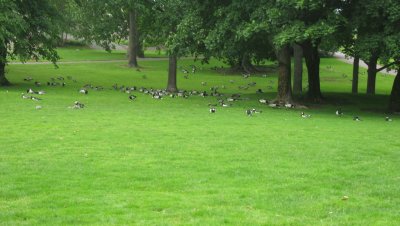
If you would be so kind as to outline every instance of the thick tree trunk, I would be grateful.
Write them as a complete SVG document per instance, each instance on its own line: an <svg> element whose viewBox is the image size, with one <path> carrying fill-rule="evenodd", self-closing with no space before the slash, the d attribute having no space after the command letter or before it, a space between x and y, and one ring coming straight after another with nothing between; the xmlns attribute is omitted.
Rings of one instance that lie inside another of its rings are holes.
<svg viewBox="0 0 400 226"><path fill-rule="evenodd" d="M308 97L313 100L317 102L318 102L322 99L322 95L320 89L320 77L319 70L320 62L320 58L318 50L318 45L314 46L311 42L312 41L307 41L303 43L303 53L305 58L306 64L308 71Z"/></svg>
<svg viewBox="0 0 400 226"><path fill-rule="evenodd" d="M294 74L293 93L296 94L301 94L302 92L302 84L303 64L303 51L301 46L297 44L295 44L293 45L294 53Z"/></svg>
<svg viewBox="0 0 400 226"><path fill-rule="evenodd" d="M352 88L352 92L353 94L357 94L358 93L358 89L359 73L359 63L360 59L357 55L354 57L353 64L353 71Z"/></svg>
<svg viewBox="0 0 400 226"><path fill-rule="evenodd" d="M277 97L275 102L282 103L291 103L292 101L291 80L291 60L290 49L288 45L287 45L279 49L276 53L279 65L278 89Z"/></svg>
<svg viewBox="0 0 400 226"><path fill-rule="evenodd" d="M395 112L400 112L400 68L399 70L394 81L393 86L390 97L389 108L390 111Z"/></svg>
<svg viewBox="0 0 400 226"><path fill-rule="evenodd" d="M138 67L137 57L138 53L138 41L137 22L137 18L136 11L132 9L129 13L129 34L128 53L128 65L131 67Z"/></svg>
<svg viewBox="0 0 400 226"><path fill-rule="evenodd" d="M0 86L5 86L10 85L10 83L5 76L6 56L7 58L7 48L6 48L3 46L1 46L0 49Z"/></svg>
<svg viewBox="0 0 400 226"><path fill-rule="evenodd" d="M375 94L376 81L377 67L378 56L374 54L370 57L370 58L368 62L368 73L367 90L367 94Z"/></svg>
<svg viewBox="0 0 400 226"><path fill-rule="evenodd" d="M169 65L168 78L167 91L170 92L176 92L178 91L177 86L177 57L174 55L170 55L169 58Z"/></svg>

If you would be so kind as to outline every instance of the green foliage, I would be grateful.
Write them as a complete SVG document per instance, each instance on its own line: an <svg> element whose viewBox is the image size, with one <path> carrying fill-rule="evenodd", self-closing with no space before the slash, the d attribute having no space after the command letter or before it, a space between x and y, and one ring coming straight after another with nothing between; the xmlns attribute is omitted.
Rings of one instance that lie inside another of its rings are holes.
<svg viewBox="0 0 400 226"><path fill-rule="evenodd" d="M59 28L59 15L49 1L43 0L32 1L28 0L15 1L9 0L0 0L0 25L0 49L1 53L0 60L2 62L6 62L8 57L12 59L18 58L21 61L32 59L38 60L42 58L55 62L58 58L57 54L54 48L58 40Z"/></svg>

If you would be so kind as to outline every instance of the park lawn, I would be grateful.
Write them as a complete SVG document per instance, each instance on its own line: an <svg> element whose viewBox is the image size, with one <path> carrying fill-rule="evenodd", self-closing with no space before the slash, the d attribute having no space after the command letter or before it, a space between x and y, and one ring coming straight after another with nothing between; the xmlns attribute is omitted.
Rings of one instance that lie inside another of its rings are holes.
<svg viewBox="0 0 400 226"><path fill-rule="evenodd" d="M105 63L59 64L59 70L50 65L8 65L8 77L14 86L0 88L0 135L0 225L9 225L213 225L398 225L400 201L399 149L400 116L392 116L394 121L389 123L383 120L393 77L379 75L376 97L347 94L351 88L351 66L331 58L322 59L321 72L321 85L327 101L321 105L313 105L305 112L313 116L307 120L300 117L300 110L272 109L258 104L258 99L264 97L271 99L276 95L276 73L268 73L267 78L255 77L244 79L239 75L223 75L209 68L224 65L213 60L210 65L200 65L197 73L186 80L180 72L177 85L182 89L208 89L212 86L227 85L221 92L229 94L240 92L236 87L255 81L257 86L241 93L250 100L235 102L231 108L217 108L217 114L208 114L208 103L216 103L215 97L196 97L155 100L145 94L135 93L138 97L134 102L129 101L127 94L109 89L115 83L128 86L164 88L166 83L167 61L141 61L141 72L127 68L123 62ZM52 77L71 76L78 80L77 84L67 80L67 87L41 87L48 92L40 103L22 99L20 94L33 85L22 80L28 75L44 83ZM90 91L87 96L78 93L78 89L87 83L107 87L104 91ZM254 107L264 112L248 118L243 111ZM68 109L76 99L88 106L81 110ZM346 114L339 119L334 113L339 105ZM360 91L365 92L365 75L360 75ZM183 59L179 64L186 68L194 62ZM364 121L352 121L352 115L359 115ZM259 87L265 90L266 94L254 94ZM35 110L36 105L44 106L42 110ZM205 88L200 82L209 82ZM342 200L343 196L349 196L348 200ZM271 84L274 90L266 89Z"/></svg>

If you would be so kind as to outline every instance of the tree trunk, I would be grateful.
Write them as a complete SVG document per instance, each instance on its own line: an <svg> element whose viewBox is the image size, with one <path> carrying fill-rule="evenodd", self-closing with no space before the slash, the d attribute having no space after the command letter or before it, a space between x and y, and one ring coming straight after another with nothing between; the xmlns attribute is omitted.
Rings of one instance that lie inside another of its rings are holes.
<svg viewBox="0 0 400 226"><path fill-rule="evenodd" d="M3 46L1 46L0 49L0 86L5 86L10 85L10 83L5 76L6 56L7 58L7 48L6 48Z"/></svg>
<svg viewBox="0 0 400 226"><path fill-rule="evenodd" d="M138 52L137 56L140 58L145 58L144 49L143 42L144 41L140 40L140 35L138 32L138 40L137 38L138 42Z"/></svg>
<svg viewBox="0 0 400 226"><path fill-rule="evenodd" d="M288 45L287 45L279 49L276 53L279 65L278 89L277 97L275 102L282 103L291 103L292 101L291 80L291 60L290 49Z"/></svg>
<svg viewBox="0 0 400 226"><path fill-rule="evenodd" d="M353 71L352 88L352 92L353 94L357 94L358 93L358 89L359 73L359 63L360 59L357 55L354 57L353 64Z"/></svg>
<svg viewBox="0 0 400 226"><path fill-rule="evenodd" d="M322 95L320 89L320 76L319 72L320 58L318 50L318 45L312 45L311 41L307 41L303 43L303 53L305 58L306 64L308 71L308 98L309 98L317 102L318 102L322 99Z"/></svg>
<svg viewBox="0 0 400 226"><path fill-rule="evenodd" d="M377 67L378 56L375 54L373 54L370 58L368 62L368 73L367 90L367 94L375 94L376 81Z"/></svg>
<svg viewBox="0 0 400 226"><path fill-rule="evenodd" d="M137 57L138 53L138 41L137 22L137 18L136 11L132 9L129 13L129 34L128 53L128 65L131 67L138 67Z"/></svg>
<svg viewBox="0 0 400 226"><path fill-rule="evenodd" d="M396 77L394 81L393 86L390 97L389 108L390 111L395 112L400 112L400 68L397 73Z"/></svg>
<svg viewBox="0 0 400 226"><path fill-rule="evenodd" d="M295 44L293 45L294 53L294 74L293 93L296 94L301 94L302 92L302 84L303 64L303 51L301 46L297 44Z"/></svg>
<svg viewBox="0 0 400 226"><path fill-rule="evenodd" d="M255 68L252 64L249 56L249 55L245 53L242 57L241 60L241 66L243 70L247 73L251 73L257 70Z"/></svg>
<svg viewBox="0 0 400 226"><path fill-rule="evenodd" d="M169 55L169 65L168 78L167 91L170 92L176 92L178 91L177 86L177 57L174 55Z"/></svg>

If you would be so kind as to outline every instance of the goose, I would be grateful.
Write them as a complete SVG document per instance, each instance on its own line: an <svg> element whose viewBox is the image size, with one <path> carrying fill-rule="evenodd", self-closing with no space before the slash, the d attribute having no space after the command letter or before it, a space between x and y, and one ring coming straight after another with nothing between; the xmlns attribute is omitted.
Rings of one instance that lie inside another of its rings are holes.
<svg viewBox="0 0 400 226"><path fill-rule="evenodd" d="M250 77L250 74L246 73L248 74L244 74L243 72L242 76L244 76L242 77L246 79Z"/></svg>
<svg viewBox="0 0 400 226"><path fill-rule="evenodd" d="M205 91L204 91L200 93L200 96L204 97L208 96L207 92Z"/></svg>
<svg viewBox="0 0 400 226"><path fill-rule="evenodd" d="M75 101L73 106L71 107L74 109L82 109L86 106L84 104L79 102L80 101Z"/></svg>
<svg viewBox="0 0 400 226"><path fill-rule="evenodd" d="M88 94L88 90L83 88L79 90L79 93L87 95Z"/></svg>
<svg viewBox="0 0 400 226"><path fill-rule="evenodd" d="M338 115L340 118L343 114L342 110L341 109L340 107L338 110L337 109L335 113L337 117Z"/></svg>
<svg viewBox="0 0 400 226"><path fill-rule="evenodd" d="M43 99L41 99L33 96L30 98L35 101L39 101Z"/></svg>
<svg viewBox="0 0 400 226"><path fill-rule="evenodd" d="M259 102L262 104L267 104L268 102L268 100L266 99L259 99Z"/></svg>
<svg viewBox="0 0 400 226"><path fill-rule="evenodd" d="M228 104L227 104L223 102L221 104L222 107L230 107L232 105Z"/></svg>
<svg viewBox="0 0 400 226"><path fill-rule="evenodd" d="M137 98L135 95L131 95L130 94L129 99L133 101L134 100Z"/></svg>
<svg viewBox="0 0 400 226"><path fill-rule="evenodd" d="M263 112L258 110L254 108L250 110L252 111L251 112L254 114L262 113Z"/></svg>
<svg viewBox="0 0 400 226"><path fill-rule="evenodd" d="M245 112L247 116L252 116L253 113L252 112L250 109L247 109Z"/></svg>
<svg viewBox="0 0 400 226"><path fill-rule="evenodd" d="M284 106L287 108L295 108L295 105L290 103L286 103Z"/></svg>
<svg viewBox="0 0 400 226"><path fill-rule="evenodd" d="M30 87L26 92L30 94L39 94L35 91L33 91Z"/></svg>
<svg viewBox="0 0 400 226"><path fill-rule="evenodd" d="M188 70L184 69L182 69L182 71L184 74L188 74L190 72Z"/></svg>
<svg viewBox="0 0 400 226"><path fill-rule="evenodd" d="M43 109L42 108L42 106L38 105L34 108L37 110Z"/></svg>
<svg viewBox="0 0 400 226"><path fill-rule="evenodd" d="M263 93L262 89L258 89L256 92L256 94L262 94Z"/></svg>
<svg viewBox="0 0 400 226"><path fill-rule="evenodd" d="M37 81L36 80L34 84L36 85L34 86L40 87L41 85L41 83Z"/></svg>
<svg viewBox="0 0 400 226"><path fill-rule="evenodd" d="M209 112L212 113L216 113L216 108L210 108Z"/></svg>
<svg viewBox="0 0 400 226"><path fill-rule="evenodd" d="M24 99L32 99L32 96L28 96L23 93L22 92L21 97Z"/></svg>
<svg viewBox="0 0 400 226"><path fill-rule="evenodd" d="M271 103L267 105L272 108L276 108L279 106L275 103Z"/></svg>
<svg viewBox="0 0 400 226"><path fill-rule="evenodd" d="M360 117L358 116L354 116L353 119L355 121L362 121Z"/></svg>
<svg viewBox="0 0 400 226"><path fill-rule="evenodd" d="M160 99L158 100L162 99L162 96L161 95L157 93L158 94L154 94L153 97L155 99Z"/></svg>
<svg viewBox="0 0 400 226"><path fill-rule="evenodd" d="M303 112L301 112L301 117L304 118L310 118L311 116L312 115L306 114Z"/></svg>
<svg viewBox="0 0 400 226"><path fill-rule="evenodd" d="M31 77L27 77L22 80L26 81L32 81L34 79Z"/></svg>
<svg viewBox="0 0 400 226"><path fill-rule="evenodd" d="M390 122L394 121L389 117L387 117L389 116L385 117L385 121Z"/></svg>

